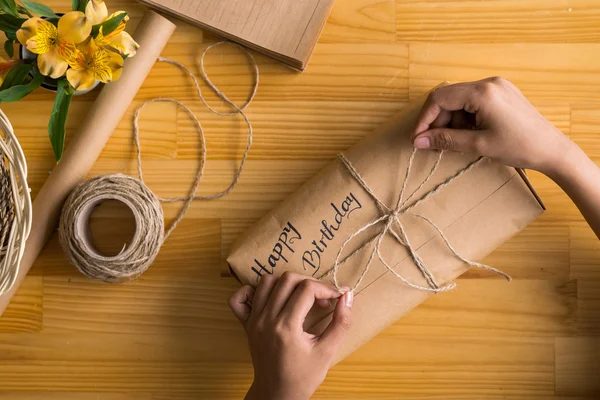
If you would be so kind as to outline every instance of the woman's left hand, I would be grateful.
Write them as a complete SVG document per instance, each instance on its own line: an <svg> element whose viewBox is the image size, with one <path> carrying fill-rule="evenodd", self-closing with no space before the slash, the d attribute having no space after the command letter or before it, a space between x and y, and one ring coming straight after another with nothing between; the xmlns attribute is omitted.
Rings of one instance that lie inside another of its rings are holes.
<svg viewBox="0 0 600 400"><path fill-rule="evenodd" d="M246 330L255 372L255 379L245 399L274 399L309 399L323 381L346 331L351 325L352 292L341 293L333 286L302 275L286 272L278 279L271 275L263 276L255 292L251 286L244 286L231 296L229 305ZM329 306L331 299L339 299L334 311L332 320L321 336L317 336L304 331L303 324L308 313L315 303L322 307Z"/></svg>

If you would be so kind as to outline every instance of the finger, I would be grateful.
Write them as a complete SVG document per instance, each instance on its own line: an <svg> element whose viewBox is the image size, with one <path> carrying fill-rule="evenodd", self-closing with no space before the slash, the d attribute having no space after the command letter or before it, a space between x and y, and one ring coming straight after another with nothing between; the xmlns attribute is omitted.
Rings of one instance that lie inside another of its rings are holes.
<svg viewBox="0 0 600 400"><path fill-rule="evenodd" d="M332 304L332 301L329 299L316 299L315 304L319 307L325 309L330 308Z"/></svg>
<svg viewBox="0 0 600 400"><path fill-rule="evenodd" d="M334 311L332 320L331 321L319 339L317 346L319 346L332 356L336 353L346 333L350 328L352 322L351 313L351 309L353 301L353 292L346 292L338 302Z"/></svg>
<svg viewBox="0 0 600 400"><path fill-rule="evenodd" d="M269 318L275 319L281 312L290 298L290 297L298 285L303 281L308 279L311 280L315 280L314 278L299 274L285 271L276 283L273 289L270 297L265 307L265 313L267 311Z"/></svg>
<svg viewBox="0 0 600 400"><path fill-rule="evenodd" d="M283 318L287 319L293 324L298 324L302 325L308 313L317 299L330 299L339 298L342 294L334 286L319 281L311 280L303 280L296 288L288 301L281 314Z"/></svg>
<svg viewBox="0 0 600 400"><path fill-rule="evenodd" d="M437 128L426 131L415 138L414 143L415 148L424 149L432 149L449 150L482 154L484 150L485 144L486 132L479 130L451 129L452 128Z"/></svg>
<svg viewBox="0 0 600 400"><path fill-rule="evenodd" d="M454 112L450 111L442 110L433 122L430 124L430 128L436 128L445 127L449 125L452 119Z"/></svg>
<svg viewBox="0 0 600 400"><path fill-rule="evenodd" d="M413 139L421 133L432 128L439 127L432 125L443 111L455 111L464 110L475 115L479 109L479 87L488 80L482 80L482 81L462 83L447 86L437 89L430 93L419 115L411 138Z"/></svg>
<svg viewBox="0 0 600 400"><path fill-rule="evenodd" d="M271 294L273 288L276 282L276 278L272 275L266 275L261 278L255 293L252 308L252 312L251 314L253 318L261 315L264 309Z"/></svg>
<svg viewBox="0 0 600 400"><path fill-rule="evenodd" d="M249 303L252 303L254 296L254 290L251 286L247 285L239 289L229 298L228 303L234 314L242 324L245 328L247 320L250 316L251 312L251 307Z"/></svg>

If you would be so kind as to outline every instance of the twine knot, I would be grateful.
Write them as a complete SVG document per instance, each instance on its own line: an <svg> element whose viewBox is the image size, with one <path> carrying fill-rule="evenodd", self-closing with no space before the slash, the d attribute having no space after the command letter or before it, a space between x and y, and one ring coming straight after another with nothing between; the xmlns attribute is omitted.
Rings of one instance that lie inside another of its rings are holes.
<svg viewBox="0 0 600 400"><path fill-rule="evenodd" d="M392 273L406 284L414 289L428 291L436 293L451 290L456 287L455 283L441 286L437 283L434 276L411 244L401 219L401 217L408 216L427 222L437 232L453 255L470 266L484 269L500 275L510 281L510 276L503 272L490 266L466 259L455 250L441 229L427 217L413 211L415 207L436 194L455 180L481 163L484 158L480 157L434 188L408 206L409 202L414 196L431 178L437 170L444 153L440 151L436 160L428 174L412 193L404 198L414 159L418 149L413 149L408 161L405 177L395 207L391 209L377 197L348 159L342 153L338 154L338 159L350 174L369 195L375 203L379 211L379 216L366 224L350 235L344 242L338 252L332 269L333 279L336 288L341 289L337 276L340 265L367 245L375 241L375 245L372 250L359 278L351 289L353 292L359 286L366 275L375 257ZM406 248L412 260L427 282L427 286L418 285L409 281L395 270L382 255L381 250L383 239L389 233L398 243ZM384 222L383 228L365 244L341 261L340 258L345 248L352 240L365 231Z"/></svg>

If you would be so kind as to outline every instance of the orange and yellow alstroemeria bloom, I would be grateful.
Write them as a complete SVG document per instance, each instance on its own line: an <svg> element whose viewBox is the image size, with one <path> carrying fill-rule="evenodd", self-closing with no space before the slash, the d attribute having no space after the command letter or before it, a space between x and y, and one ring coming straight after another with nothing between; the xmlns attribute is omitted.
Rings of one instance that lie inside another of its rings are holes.
<svg viewBox="0 0 600 400"><path fill-rule="evenodd" d="M107 7L104 0L90 0L87 4L85 10L86 17L91 21L92 25L100 24L107 19L108 13Z"/></svg>
<svg viewBox="0 0 600 400"><path fill-rule="evenodd" d="M97 46L93 38L90 38L77 48L73 57L70 58L69 63L71 68L66 72L67 79L75 90L86 90L92 88L96 80L105 83L117 80L120 77L123 65L123 58L117 53Z"/></svg>
<svg viewBox="0 0 600 400"><path fill-rule="evenodd" d="M75 53L76 45L84 41L91 34L92 24L83 12L73 11L67 13L59 19L57 26L41 18L36 17L28 19L17 32L17 37L20 43L33 53L37 54L38 68L42 74L56 79L64 75L69 65L68 61Z"/></svg>
<svg viewBox="0 0 600 400"><path fill-rule="evenodd" d="M113 49L126 56L129 57L134 57L139 46L128 33L124 31L126 24L130 17L125 16L114 31L104 35L102 27L100 29L99 33L95 39L98 46ZM109 20L125 12L123 11L118 11L105 18Z"/></svg>

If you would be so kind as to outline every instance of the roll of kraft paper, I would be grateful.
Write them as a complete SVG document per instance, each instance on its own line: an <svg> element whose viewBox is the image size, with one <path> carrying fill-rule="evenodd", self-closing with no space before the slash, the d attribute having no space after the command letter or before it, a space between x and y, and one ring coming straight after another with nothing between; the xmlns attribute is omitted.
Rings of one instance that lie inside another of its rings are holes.
<svg viewBox="0 0 600 400"><path fill-rule="evenodd" d="M147 11L133 37L140 46L135 57L126 60L121 77L118 81L108 84L102 89L89 113L64 153L60 162L53 171L34 200L32 228L21 263L18 277L13 289L0 297L0 315L3 313L10 300L32 266L35 260L56 228L63 203L77 184L84 180L143 83L176 27L172 22L155 12Z"/></svg>

